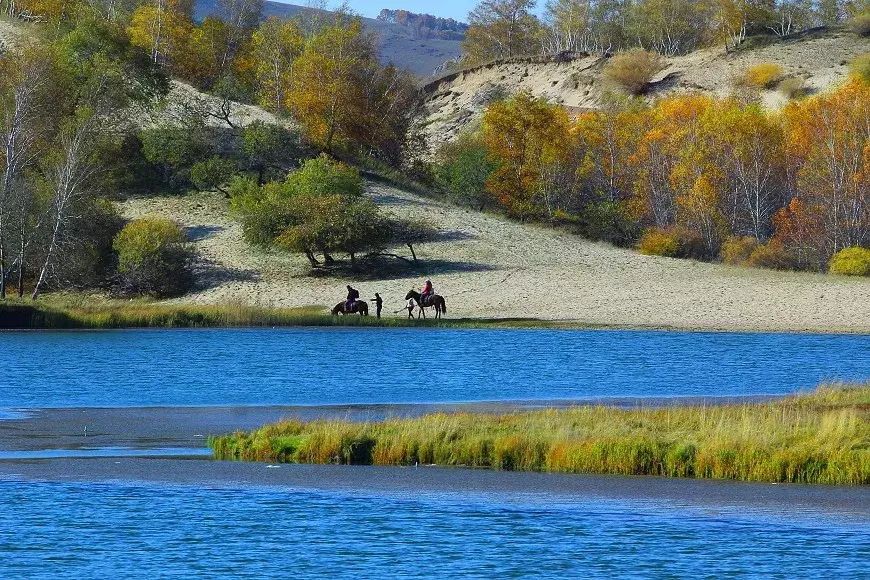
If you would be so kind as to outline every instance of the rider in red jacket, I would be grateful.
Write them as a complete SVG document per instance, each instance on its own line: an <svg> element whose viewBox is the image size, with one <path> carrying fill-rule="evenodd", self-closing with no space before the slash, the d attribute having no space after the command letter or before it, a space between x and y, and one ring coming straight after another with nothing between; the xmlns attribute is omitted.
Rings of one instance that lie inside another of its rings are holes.
<svg viewBox="0 0 870 580"><path fill-rule="evenodd" d="M431 280L427 279L421 294L421 301L425 300L428 297L434 295L434 289Z"/></svg>

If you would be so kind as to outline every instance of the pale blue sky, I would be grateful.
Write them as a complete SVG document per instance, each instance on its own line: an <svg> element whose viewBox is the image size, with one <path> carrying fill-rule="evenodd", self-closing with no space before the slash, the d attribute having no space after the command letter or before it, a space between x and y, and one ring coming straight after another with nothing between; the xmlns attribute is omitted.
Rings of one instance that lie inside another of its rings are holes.
<svg viewBox="0 0 870 580"><path fill-rule="evenodd" d="M445 18L453 18L463 22L467 21L467 13L476 6L477 0L442 0L435 2L425 2L418 0L349 0L350 7L355 11L366 17L375 18L382 8L395 9L403 9L417 13L426 13ZM281 2L301 5L305 5L305 0L274 0ZM338 6L342 2L339 0L329 0L330 7Z"/></svg>

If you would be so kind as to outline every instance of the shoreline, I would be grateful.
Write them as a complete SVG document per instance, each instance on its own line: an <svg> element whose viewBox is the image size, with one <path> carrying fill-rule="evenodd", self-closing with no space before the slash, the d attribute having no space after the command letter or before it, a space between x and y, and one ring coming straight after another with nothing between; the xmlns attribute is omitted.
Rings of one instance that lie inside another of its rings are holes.
<svg viewBox="0 0 870 580"><path fill-rule="evenodd" d="M869 328L846 326L793 327L781 325L708 325L606 324L589 322L582 319L502 318L477 318L413 319L391 316L381 318L332 316L324 313L326 307L310 306L291 308L273 308L233 304L204 306L169 304L158 302L93 301L81 300L77 307L51 301L51 295L36 303L0 302L0 332L126 330L163 329L169 330L190 329L351 328L416 329L520 330L615 331L746 334L870 335Z"/></svg>
<svg viewBox="0 0 870 580"><path fill-rule="evenodd" d="M251 430L282 419L310 420L345 420L360 422L382 421L387 419L420 417L432 413L478 413L495 415L545 409L568 409L581 406L603 406L615 408L661 408L691 404L713 406L775 400L783 395L748 395L701 397L691 396L638 398L632 397L577 399L492 401L433 403L302 405L226 405L103 407L0 408L0 451L25 451L70 450L91 447L125 447L136 449L205 447L209 435L220 435L237 430Z"/></svg>

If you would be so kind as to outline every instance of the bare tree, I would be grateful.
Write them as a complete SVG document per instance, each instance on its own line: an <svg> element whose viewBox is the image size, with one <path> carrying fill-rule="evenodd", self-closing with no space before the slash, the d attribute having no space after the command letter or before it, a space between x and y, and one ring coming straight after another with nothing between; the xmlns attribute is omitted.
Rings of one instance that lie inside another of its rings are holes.
<svg viewBox="0 0 870 580"><path fill-rule="evenodd" d="M40 103L43 92L49 84L51 71L48 59L41 58L29 49L7 59L8 68L4 71L11 82L0 107L0 138L2 142L2 180L0 184L0 300L6 297L6 282L9 271L6 249L8 239L7 232L15 197L23 200L25 193L14 191L21 186L23 170L33 163L38 153L36 145L39 138Z"/></svg>
<svg viewBox="0 0 870 580"><path fill-rule="evenodd" d="M67 234L75 220L82 217L76 213L80 201L89 193L89 184L98 170L98 166L93 155L92 143L99 125L99 118L92 112L87 112L60 133L57 159L46 169L46 178L51 188L52 196L48 212L48 224L50 228L50 234L43 262L31 298L36 300L60 253L61 248L68 243Z"/></svg>

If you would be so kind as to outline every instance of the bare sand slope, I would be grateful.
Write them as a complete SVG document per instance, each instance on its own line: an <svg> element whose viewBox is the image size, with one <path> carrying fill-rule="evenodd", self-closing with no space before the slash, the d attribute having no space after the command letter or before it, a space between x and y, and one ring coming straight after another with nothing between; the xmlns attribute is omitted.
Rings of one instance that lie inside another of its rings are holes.
<svg viewBox="0 0 870 580"><path fill-rule="evenodd" d="M870 332L870 281L806 273L785 273L641 255L560 232L524 225L433 201L380 185L370 185L368 189L377 202L399 215L425 216L441 228L441 240L418 248L422 264L418 272L409 271L377 279L312 277L304 257L250 249L242 240L240 226L228 217L226 200L219 194L206 193L177 197L131 200L121 206L127 217L155 214L176 219L187 227L202 258L199 275L200 289L178 301L201 304L233 302L270 306L334 305L344 297L347 282L360 289L365 300L378 291L384 297L386 314L401 308L405 293L431 276L438 292L447 298L450 317L528 317L555 320L572 320L605 325L727 329L808 330Z"/></svg>
<svg viewBox="0 0 870 580"><path fill-rule="evenodd" d="M578 54L561 59L517 58L491 63L446 76L425 86L425 117L420 127L433 145L452 140L461 130L479 120L488 101L495 94L515 94L524 89L553 103L559 103L574 111L599 108L613 89L601 74L607 60L599 55ZM675 93L701 92L724 97L734 93L734 81L753 65L769 62L780 64L785 75L801 77L811 93L827 90L844 80L848 74L849 64L856 56L870 51L870 41L845 30L831 30L804 34L758 48L726 53L723 47L704 49L664 60L665 67L653 79L647 100ZM779 109L787 103L787 98L775 90L764 90L760 95L762 102L770 109Z"/></svg>

